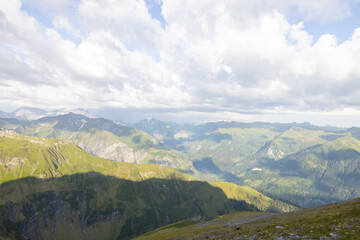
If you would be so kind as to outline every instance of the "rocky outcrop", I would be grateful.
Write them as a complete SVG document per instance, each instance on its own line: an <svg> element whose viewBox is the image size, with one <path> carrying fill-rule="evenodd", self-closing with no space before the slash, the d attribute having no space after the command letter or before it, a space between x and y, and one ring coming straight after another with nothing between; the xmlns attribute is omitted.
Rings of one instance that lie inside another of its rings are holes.
<svg viewBox="0 0 360 240"><path fill-rule="evenodd" d="M108 143L104 141L98 140L90 141L79 142L74 142L84 150L96 156L97 156L114 161L122 162L137 163L142 163L143 161L149 154L143 150L139 150L137 151L130 147L124 143L119 141L115 143Z"/></svg>

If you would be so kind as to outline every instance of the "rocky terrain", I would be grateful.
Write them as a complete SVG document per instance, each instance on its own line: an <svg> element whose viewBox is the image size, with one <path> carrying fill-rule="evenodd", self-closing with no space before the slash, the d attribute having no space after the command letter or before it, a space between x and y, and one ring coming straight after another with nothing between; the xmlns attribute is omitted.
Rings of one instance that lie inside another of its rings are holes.
<svg viewBox="0 0 360 240"><path fill-rule="evenodd" d="M360 229L360 197L352 200L336 203L314 208L301 210L288 213L277 214L245 212L234 213L218 217L213 220L209 221L200 218L186 220L181 222L166 226L136 238L137 240L174 239L180 240L193 239L222 239L253 240L268 239L279 240L302 239L319 239L323 240L338 239L354 240L359 239Z"/></svg>

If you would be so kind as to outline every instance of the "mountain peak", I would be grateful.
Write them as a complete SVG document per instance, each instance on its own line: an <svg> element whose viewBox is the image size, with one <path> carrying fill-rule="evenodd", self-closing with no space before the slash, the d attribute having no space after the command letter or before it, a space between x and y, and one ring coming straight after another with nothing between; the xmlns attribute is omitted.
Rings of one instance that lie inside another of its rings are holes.
<svg viewBox="0 0 360 240"><path fill-rule="evenodd" d="M37 108L25 107L21 107L9 113L1 112L0 113L0 117L12 118L16 118L22 120L37 120L41 118L53 116L64 115L72 112L72 113L81 115L85 116L89 118L97 118L97 116L86 109L80 108L75 109L65 108L53 110L45 110Z"/></svg>

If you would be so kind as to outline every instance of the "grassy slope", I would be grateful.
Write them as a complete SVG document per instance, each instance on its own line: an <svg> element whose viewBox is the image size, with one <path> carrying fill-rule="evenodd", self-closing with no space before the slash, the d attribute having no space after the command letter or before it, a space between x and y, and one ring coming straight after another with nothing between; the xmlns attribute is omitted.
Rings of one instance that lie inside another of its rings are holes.
<svg viewBox="0 0 360 240"><path fill-rule="evenodd" d="M244 172L251 165L256 165L259 159L263 157L277 160L283 157L285 157L298 151L315 145L327 142L328 141L322 137L335 134L325 132L321 130L310 130L297 127L293 127L283 132L279 132L269 128L220 128L215 131L204 134L198 140L184 141L185 151L195 160L200 160L206 157L210 157L217 166L223 170L238 175ZM224 139L217 139L213 136L223 136Z"/></svg>
<svg viewBox="0 0 360 240"><path fill-rule="evenodd" d="M108 236L110 238L134 236L162 225L197 215L212 217L228 212L242 210L253 210L257 208L262 210L287 211L293 208L286 204L279 204L250 188L227 183L209 183L196 181L191 177L172 168L153 165L139 165L109 161L86 153L69 141L31 137L26 137L10 131L0 131L0 209L1 219L6 219L0 227L0 231L5 235L14 237L20 226L30 236L35 237L34 228L42 237L47 238L48 234L56 234L57 238L65 239L72 234L80 239ZM37 225L29 224L30 219L36 219Z"/></svg>
<svg viewBox="0 0 360 240"><path fill-rule="evenodd" d="M291 202L295 204L307 207L353 198L360 195L359 189L355 180L359 170L358 164L360 160L358 156L360 142L348 132L334 133L321 130L312 130L294 126L281 133L271 128L220 128L213 132L207 133L197 140L193 141L183 141L187 151L195 161L194 165L200 173L198 176L208 180L213 179L231 181L243 185L247 185L271 196ZM202 165L203 169L197 167ZM203 165L197 164L199 161Z"/></svg>
<svg viewBox="0 0 360 240"><path fill-rule="evenodd" d="M334 134L327 133L322 130L311 130L298 127L292 127L275 138L269 143L267 147L261 150L260 153L267 157L277 159L275 160L282 158L299 151L318 144L322 144L327 142L326 136L331 135L336 135Z"/></svg>
<svg viewBox="0 0 360 240"><path fill-rule="evenodd" d="M256 153L261 147L266 142L277 136L279 133L266 129L262 129L250 128L246 129L230 128L221 128L216 131L201 137L203 139L192 141L188 141L183 143L187 151L194 160L199 160L205 157L211 157L216 164L225 170L231 170L235 165L239 165L245 156ZM218 141L216 135L220 138ZM219 137L223 136L224 140Z"/></svg>
<svg viewBox="0 0 360 240"><path fill-rule="evenodd" d="M48 178L72 174L76 173L97 172L105 175L112 176L135 181L153 178L161 178L168 179L173 177L179 179L188 180L193 179L189 176L181 173L172 168L166 167L160 168L155 165L137 165L125 163L121 163L110 161L96 157L83 151L75 145L68 141L33 137L26 137L12 132L8 132L6 137L0 138L0 144L1 148L0 157L1 162L0 183L31 176L42 178Z"/></svg>
<svg viewBox="0 0 360 240"><path fill-rule="evenodd" d="M349 133L333 133L320 130L311 130L298 127L293 127L281 131L270 126L256 126L247 128L233 127L215 128L209 132L205 131L191 140L182 140L185 150L193 158L195 166L205 166L205 170L194 171L193 167L186 154L167 148L149 135L135 129L127 128L123 131L105 120L105 125L99 120L80 119L71 129L66 129L69 123L46 121L19 127L19 122L9 122L7 127L15 127L22 132L31 135L48 136L71 140L93 154L102 156L108 159L119 158L121 162L129 158L131 162L142 163L154 163L160 165L169 165L190 173L195 172L194 177L209 180L222 180L231 181L241 185L247 185L276 198L283 199L302 206L312 206L346 199L358 196L358 187L352 183L351 174L358 174L355 170L340 171L339 168L351 169L356 165L358 158L346 159L353 149L357 151L359 145L356 140L346 141L341 144L339 142L352 137ZM338 144L338 149L328 148L332 144ZM328 161L326 157L334 158L336 155L336 161ZM113 133L106 130L117 129ZM253 169L261 169L261 171L253 171ZM105 131L95 126L101 126ZM329 170L335 167L335 171ZM317 144L322 144L320 148Z"/></svg>
<svg viewBox="0 0 360 240"><path fill-rule="evenodd" d="M360 158L360 149L359 132L356 128L345 131L331 132L337 129L315 127L308 124L291 124L281 126L273 124L213 123L204 125L202 131L196 131L196 127L193 128L193 135L176 142L178 148L184 147L184 151L188 153L194 161L194 166L198 171L197 178L209 180L224 180L250 186L261 192L278 199L282 199L305 207L309 207L349 199L360 196L360 188L357 183L360 176L359 164ZM171 143L171 139L182 127L178 125L166 131L166 140ZM153 125L149 122L139 127L150 132L156 131L159 123Z"/></svg>
<svg viewBox="0 0 360 240"><path fill-rule="evenodd" d="M198 223L190 220L184 221L160 228L137 238L139 240L172 239L270 239L318 239L321 237L325 238L351 240L359 239L360 231L360 198L310 209L301 210L289 213L277 214L272 214L244 212L230 214L218 217L210 222L204 222Z"/></svg>
<svg viewBox="0 0 360 240"><path fill-rule="evenodd" d="M272 199L253 189L247 186L240 186L232 183L224 182L209 182L209 184L213 186L221 189L229 199L234 199L244 201L248 203L248 204L252 204L256 206L260 211L277 212L287 212L296 210L297 208L293 206L277 200Z"/></svg>
<svg viewBox="0 0 360 240"><path fill-rule="evenodd" d="M164 165L165 164L185 171L191 169L191 165L189 161L189 157L185 154L161 145L156 139L141 131L133 128L130 135L126 136L117 136L109 131L93 128L86 131L79 131L75 132L65 131L61 131L57 134L54 134L54 137L60 139L67 139L72 141L76 144L80 146L85 150L97 156L112 160L124 162L129 162L141 164L145 164L152 163L160 165Z"/></svg>
<svg viewBox="0 0 360 240"><path fill-rule="evenodd" d="M19 231L13 232L10 224L20 225L24 236L35 238L36 232L45 239L48 234L56 234L57 239L65 239L67 235L78 235L77 239L95 239L104 238L115 239L119 237L125 239L151 230L165 224L200 215L211 218L224 213L243 210L255 210L255 208L241 201L229 200L221 189L212 187L207 182L158 179L150 179L142 181L131 181L102 175L95 173L78 174L51 179L46 181L33 178L26 178L13 182L7 182L1 189L0 214L0 218L5 222L4 226L0 222L0 231L11 235Z"/></svg>
<svg viewBox="0 0 360 240"><path fill-rule="evenodd" d="M65 115L44 118L36 121L25 122L9 119L0 119L0 127L12 130L25 135L59 139L70 140L88 152L97 156L116 161L138 163L143 164L152 163L160 165L171 166L184 171L192 171L193 169L189 157L185 154L167 147L159 142L157 139L142 131L125 126L118 125L106 119L90 119L83 116L70 113Z"/></svg>
<svg viewBox="0 0 360 240"><path fill-rule="evenodd" d="M251 172L247 172L243 179L250 186L275 197L285 199L302 206L311 206L358 197L360 193L358 182L360 174L360 141L350 136L345 136L335 140L303 150L268 165L263 171Z"/></svg>

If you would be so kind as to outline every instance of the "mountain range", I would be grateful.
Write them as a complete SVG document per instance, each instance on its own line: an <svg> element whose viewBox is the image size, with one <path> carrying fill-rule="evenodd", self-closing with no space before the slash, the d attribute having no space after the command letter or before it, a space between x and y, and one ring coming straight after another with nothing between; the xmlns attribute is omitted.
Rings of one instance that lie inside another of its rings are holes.
<svg viewBox="0 0 360 240"><path fill-rule="evenodd" d="M230 122L218 122L195 125L163 122L155 119L147 119L131 126L115 123L110 120L99 118L89 118L80 114L69 113L62 115L42 118L35 120L0 119L0 127L13 130L24 135L70 140L89 153L109 160L141 164L152 163L159 165L174 167L200 180L232 182L239 185L247 185L274 198L302 207L310 207L353 198L359 196L359 189L357 181L360 170L359 164L360 158L360 131L355 127L348 129L326 126L316 126L309 123L293 123L285 124L256 122L252 123Z"/></svg>
<svg viewBox="0 0 360 240"><path fill-rule="evenodd" d="M316 126L309 123L268 123L216 122L201 124L181 124L148 119L132 125L128 125L97 117L89 113L85 115L62 111L50 113L42 110L25 108L12 115L18 118L0 118L0 235L6 239L43 239L54 238L61 239L75 236L79 239L96 239L100 238L119 239L128 239L150 231L161 226L190 218L206 221L219 215L237 211L274 212L285 212L352 199L360 196L360 128L355 127L347 129L328 126Z"/></svg>
<svg viewBox="0 0 360 240"><path fill-rule="evenodd" d="M208 218L212 218L218 215L236 211L266 211L275 212L296 210L293 206L270 198L246 186L241 186L224 182L202 182L173 168L148 164L140 165L106 160L87 153L70 141L26 136L7 130L0 130L0 235L5 239L66 239L70 238L83 239L97 239L101 238L116 239L127 239L154 229L160 226L193 217L200 216Z"/></svg>
<svg viewBox="0 0 360 240"><path fill-rule="evenodd" d="M23 107L22 107L10 112L6 112L0 111L0 117L3 118L15 118L21 120L37 120L37 119L49 116L54 116L63 115L71 112L76 114L80 114L87 117L92 118L96 118L96 115L89 111L81 108L75 109L68 109L64 108L60 109L50 110L49 111L37 108Z"/></svg>
<svg viewBox="0 0 360 240"><path fill-rule="evenodd" d="M115 123L109 120L101 118L89 118L82 115L71 113L67 114L41 118L37 120L25 121L14 119L0 119L0 127L18 132L25 135L70 140L86 151L97 156L115 161L137 163L141 164L146 163L151 163L173 167L190 172L194 170L188 156L161 143L155 138L148 134L140 130L127 126Z"/></svg>
<svg viewBox="0 0 360 240"><path fill-rule="evenodd" d="M166 145L183 152L189 155L196 170L203 179L212 180L223 180L233 182L242 185L248 185L275 198L284 200L303 207L309 207L357 197L360 193L357 184L359 177L360 147L359 128L346 129L328 126L315 126L308 123L297 124L297 123L288 124L256 122L252 123L228 122L217 122L198 125L168 123L153 119L148 119L133 125L136 127L156 137Z"/></svg>

